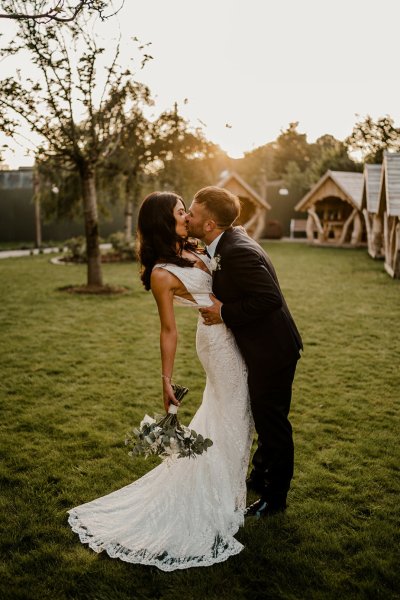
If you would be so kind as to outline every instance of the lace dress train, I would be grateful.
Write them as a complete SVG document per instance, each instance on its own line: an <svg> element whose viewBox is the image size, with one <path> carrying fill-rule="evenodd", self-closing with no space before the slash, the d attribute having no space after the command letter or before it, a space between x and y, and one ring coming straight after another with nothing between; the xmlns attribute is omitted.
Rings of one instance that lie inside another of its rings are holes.
<svg viewBox="0 0 400 600"><path fill-rule="evenodd" d="M214 442L206 453L195 459L174 459L164 462L136 481L114 492L70 510L69 522L74 532L96 552L106 551L111 557L132 563L156 566L164 571L211 565L225 560L241 551L243 547L234 537L243 520L246 496L245 480L252 438L253 426L248 397L246 369L232 334L224 325L205 326L199 317L196 338L197 352L207 377L201 405L189 426ZM212 280L209 274L197 268L184 268L173 265L161 265L179 277L196 302L177 300L181 304L196 307L209 304Z"/></svg>

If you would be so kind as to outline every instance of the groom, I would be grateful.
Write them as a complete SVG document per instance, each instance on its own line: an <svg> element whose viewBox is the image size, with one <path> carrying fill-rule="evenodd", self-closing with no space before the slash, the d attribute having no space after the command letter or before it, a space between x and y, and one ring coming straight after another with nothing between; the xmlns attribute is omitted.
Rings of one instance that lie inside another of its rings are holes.
<svg viewBox="0 0 400 600"><path fill-rule="evenodd" d="M243 228L231 226L240 214L240 203L238 198L225 189L209 186L197 192L190 207L187 219L189 235L201 239L206 245L207 252L213 259L213 291L216 297L213 305L200 310L207 326L223 322L232 331L247 365L251 406L258 438L258 446L253 459L253 470L247 483L249 487L261 494L260 499L246 509L246 516L264 516L285 510L287 494L293 474L294 450L291 425L288 419L295 371L302 347L301 338L281 292L275 271L269 258L260 246L246 234Z"/></svg>

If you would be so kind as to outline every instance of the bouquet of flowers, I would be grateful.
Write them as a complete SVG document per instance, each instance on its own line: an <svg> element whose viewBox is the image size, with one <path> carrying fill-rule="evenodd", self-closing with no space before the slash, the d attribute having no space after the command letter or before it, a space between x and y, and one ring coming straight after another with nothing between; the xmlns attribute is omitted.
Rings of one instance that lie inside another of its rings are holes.
<svg viewBox="0 0 400 600"><path fill-rule="evenodd" d="M125 444L131 447L129 454L134 457L143 454L146 458L150 455L158 455L163 458L169 458L173 456L180 458L194 458L208 449L214 443L208 438L206 438L185 426L180 424L177 415L177 407L171 404L168 411L167 415L158 419L146 415L140 424L139 428L134 428L127 436ZM177 384L172 384L173 389L176 399L180 402L189 390L185 387Z"/></svg>

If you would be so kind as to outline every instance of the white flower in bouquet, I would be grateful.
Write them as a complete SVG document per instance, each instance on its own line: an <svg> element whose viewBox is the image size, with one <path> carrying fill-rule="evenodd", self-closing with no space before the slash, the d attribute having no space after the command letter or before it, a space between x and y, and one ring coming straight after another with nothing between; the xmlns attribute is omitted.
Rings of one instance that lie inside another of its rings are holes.
<svg viewBox="0 0 400 600"><path fill-rule="evenodd" d="M155 419L146 414L140 424L140 429L142 429L144 425L150 425L156 422Z"/></svg>
<svg viewBox="0 0 400 600"><path fill-rule="evenodd" d="M209 438L205 438L200 434L180 424L177 417L177 411L174 405L165 416L158 420L152 418L146 415L141 422L139 428L135 428L127 436L125 444L133 447L129 453L132 456L137 456L143 454L146 458L150 455L158 455L164 458L170 458L174 456L178 458L194 458L206 451L213 443ZM174 394L180 402L189 389L177 384L173 384Z"/></svg>

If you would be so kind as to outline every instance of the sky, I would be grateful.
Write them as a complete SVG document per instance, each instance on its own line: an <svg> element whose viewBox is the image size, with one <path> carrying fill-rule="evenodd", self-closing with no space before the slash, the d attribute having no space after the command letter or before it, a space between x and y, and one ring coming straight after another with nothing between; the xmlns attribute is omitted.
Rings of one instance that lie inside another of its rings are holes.
<svg viewBox="0 0 400 600"><path fill-rule="evenodd" d="M103 35L111 42L119 29L122 36L122 59L128 63L134 53L130 38L136 36L144 43L152 43L145 50L154 57L137 74L137 79L148 85L155 100L155 113L170 109L177 100L180 112L194 126L202 125L207 138L218 144L233 157L240 157L244 153L273 140L293 121L299 121L299 132L306 133L309 143L327 132L342 140L351 133L354 123L368 114L375 118L389 114L400 127L400 53L398 45L400 16L400 0L287 0L126 0L117 20L112 18L102 25ZM12 168L32 164L33 160L20 149L6 156L6 161ZM5 26L0 21L0 33Z"/></svg>

